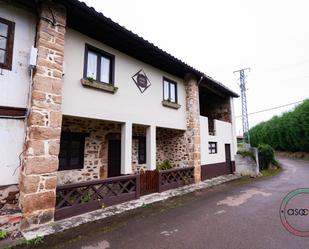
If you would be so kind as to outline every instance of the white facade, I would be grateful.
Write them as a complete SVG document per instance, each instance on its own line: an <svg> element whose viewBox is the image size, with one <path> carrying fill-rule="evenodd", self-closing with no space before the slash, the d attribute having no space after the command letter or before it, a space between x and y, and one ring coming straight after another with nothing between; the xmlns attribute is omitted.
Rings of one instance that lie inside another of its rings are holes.
<svg viewBox="0 0 309 249"><path fill-rule="evenodd" d="M65 50L65 71L63 93L62 113L66 115L84 117L98 119L147 125L153 125L166 128L182 129L186 130L185 90L184 83L182 79L173 76L135 59L71 29L68 28L66 33ZM86 43L115 55L115 87L118 87L118 91L113 94L93 89L86 88L82 86L80 80L83 78L85 45ZM167 77L177 82L178 103L182 106L177 110L162 106L163 94L163 76ZM152 84L144 93L140 92L131 77L141 69L143 69Z"/></svg>
<svg viewBox="0 0 309 249"><path fill-rule="evenodd" d="M30 83L29 61L31 46L33 46L35 37L36 17L30 13L14 7L1 3L0 10L0 17L6 19L15 23L15 29L13 51L13 55L12 70L0 70L0 106L23 107L27 107L28 91Z"/></svg>
<svg viewBox="0 0 309 249"><path fill-rule="evenodd" d="M18 182L20 162L19 155L23 152L24 132L24 120L4 119L0 119L0 136L1 140L0 147L0 186L4 185L15 184Z"/></svg>
<svg viewBox="0 0 309 249"><path fill-rule="evenodd" d="M225 144L230 144L231 150L231 160L234 161L235 151L235 142L233 138L233 127L231 123L218 120L214 120L215 130L215 136L209 135L208 122L208 118L206 117L200 116L200 137L201 165L221 163L226 161L225 154ZM210 154L208 146L209 142L217 142L217 154Z"/></svg>
<svg viewBox="0 0 309 249"><path fill-rule="evenodd" d="M21 107L26 108L28 96L28 91L30 83L29 58L31 46L34 44L35 35L36 17L28 12L22 10L18 8L13 7L1 2L0 11L0 17L6 19L15 23L15 29L13 51L12 70L8 70L0 69L0 106ZM18 181L20 161L19 157L23 150L24 134L24 120L9 119L1 118L0 121L0 176L0 186L17 183Z"/></svg>

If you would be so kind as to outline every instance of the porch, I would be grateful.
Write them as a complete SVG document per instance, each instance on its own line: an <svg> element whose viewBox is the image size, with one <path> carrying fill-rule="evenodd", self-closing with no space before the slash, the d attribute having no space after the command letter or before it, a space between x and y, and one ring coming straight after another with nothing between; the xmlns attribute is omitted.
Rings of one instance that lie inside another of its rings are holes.
<svg viewBox="0 0 309 249"><path fill-rule="evenodd" d="M58 220L109 206L138 198L143 195L159 192L185 185L194 182L194 168L187 165L188 155L185 144L185 131L134 124L106 121L63 116L60 147L58 179L55 219ZM156 166L168 161L172 168L167 170L157 170Z"/></svg>

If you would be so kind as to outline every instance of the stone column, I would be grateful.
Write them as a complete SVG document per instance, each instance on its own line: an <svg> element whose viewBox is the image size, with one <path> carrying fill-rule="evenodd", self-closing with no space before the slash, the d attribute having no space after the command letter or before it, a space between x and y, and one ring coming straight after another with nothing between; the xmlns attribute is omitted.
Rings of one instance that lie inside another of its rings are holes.
<svg viewBox="0 0 309 249"><path fill-rule="evenodd" d="M27 126L25 144L25 150L23 156L21 173L20 178L20 206L23 214L23 218L21 226L22 230L33 228L39 225L53 221L54 217L56 194L58 159L62 117L61 108L62 72L64 52L66 13L64 8L51 2L46 2L40 6L39 15L39 20L37 28L36 45L38 49L38 57L37 66L34 72L31 99L31 103L29 107L30 114L27 120Z"/></svg>
<svg viewBox="0 0 309 249"><path fill-rule="evenodd" d="M191 75L186 75L185 79L186 101L187 126L187 129L185 134L186 140L187 149L189 157L188 162L189 166L194 166L194 178L196 183L201 181L201 170L200 147L200 122L199 99L199 90L197 81L195 77Z"/></svg>
<svg viewBox="0 0 309 249"><path fill-rule="evenodd" d="M127 122L123 124L122 123L121 130L121 174L132 174L132 124L131 122Z"/></svg>
<svg viewBox="0 0 309 249"><path fill-rule="evenodd" d="M156 168L156 126L152 125L146 128L146 161L147 169L150 170L155 170Z"/></svg>

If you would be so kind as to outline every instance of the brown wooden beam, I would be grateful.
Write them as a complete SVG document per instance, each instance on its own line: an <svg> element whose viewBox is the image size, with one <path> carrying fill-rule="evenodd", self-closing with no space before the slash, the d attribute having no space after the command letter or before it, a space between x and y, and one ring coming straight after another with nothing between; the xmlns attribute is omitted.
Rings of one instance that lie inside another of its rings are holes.
<svg viewBox="0 0 309 249"><path fill-rule="evenodd" d="M15 117L24 117L26 114L26 110L28 109L24 108L16 107L4 106L0 106L0 116Z"/></svg>

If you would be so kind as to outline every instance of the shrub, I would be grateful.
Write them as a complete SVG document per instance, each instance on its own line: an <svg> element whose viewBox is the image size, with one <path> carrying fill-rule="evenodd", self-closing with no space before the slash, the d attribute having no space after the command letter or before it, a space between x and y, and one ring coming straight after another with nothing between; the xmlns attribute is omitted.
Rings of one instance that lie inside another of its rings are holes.
<svg viewBox="0 0 309 249"><path fill-rule="evenodd" d="M255 163L256 161L255 155L250 151L242 150L241 150L236 152L238 153L237 154L241 155L243 157L250 157Z"/></svg>
<svg viewBox="0 0 309 249"><path fill-rule="evenodd" d="M165 160L161 163L157 163L157 170L165 170L172 169L173 167L169 160L165 159L167 160Z"/></svg>
<svg viewBox="0 0 309 249"><path fill-rule="evenodd" d="M8 236L8 232L4 230L0 230L0 240L4 239Z"/></svg>
<svg viewBox="0 0 309 249"><path fill-rule="evenodd" d="M256 147L260 144L268 144L272 146L275 150L288 151L294 152L299 151L309 152L309 98L301 104L296 107L293 111L287 112L280 116L275 116L270 120L259 124L250 129L250 141L252 146Z"/></svg>
<svg viewBox="0 0 309 249"><path fill-rule="evenodd" d="M268 169L271 163L275 161L274 155L274 151L272 147L270 145L266 144L260 144L258 147L258 156L259 160L260 170Z"/></svg>

